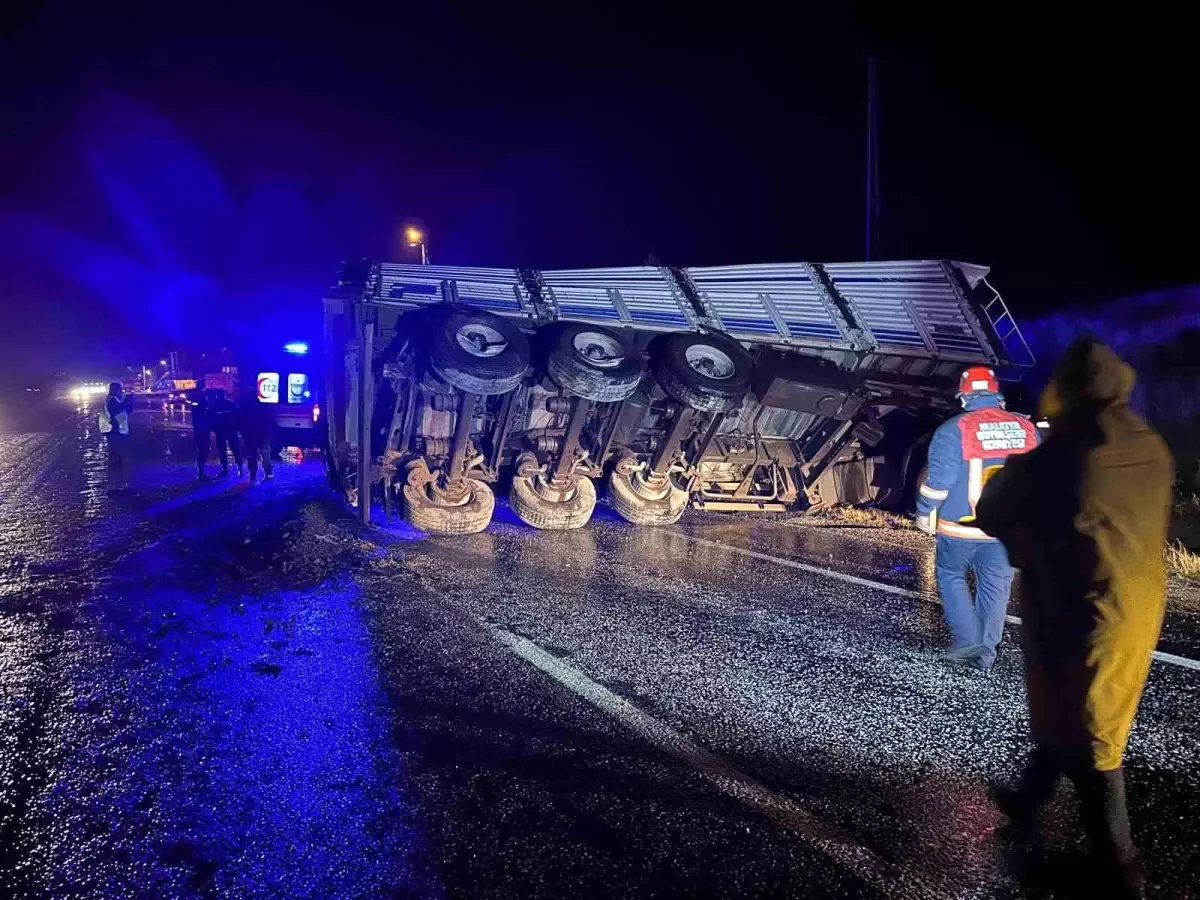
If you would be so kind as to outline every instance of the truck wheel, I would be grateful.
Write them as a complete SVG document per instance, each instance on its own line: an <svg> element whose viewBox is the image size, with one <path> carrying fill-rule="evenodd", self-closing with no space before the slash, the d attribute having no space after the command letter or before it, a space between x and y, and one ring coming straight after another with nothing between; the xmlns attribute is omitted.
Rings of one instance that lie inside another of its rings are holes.
<svg viewBox="0 0 1200 900"><path fill-rule="evenodd" d="M671 333L663 338L656 357L655 373L663 390L674 399L695 410L706 412L721 412L737 404L745 395L749 388L752 372L752 359L739 343L723 335L683 333Z"/></svg>
<svg viewBox="0 0 1200 900"><path fill-rule="evenodd" d="M617 402L623 400L636 390L645 368L645 357L641 350L618 332L601 326L576 323L563 323L557 327L547 362L548 375L562 388L580 397L596 402Z"/></svg>
<svg viewBox="0 0 1200 900"><path fill-rule="evenodd" d="M508 393L518 386L529 363L529 348L526 336L512 323L491 313L470 309L458 308L434 319L429 352L430 364L435 373L445 382L467 393L494 395Z"/></svg>
<svg viewBox="0 0 1200 900"><path fill-rule="evenodd" d="M466 501L457 505L436 504L421 488L406 484L403 488L405 519L419 530L435 535L461 535L478 533L484 530L491 521L495 503L494 495L490 487L480 479L467 478L469 488Z"/></svg>
<svg viewBox="0 0 1200 900"><path fill-rule="evenodd" d="M528 477L514 476L509 496L510 505L519 518L534 528L550 530L566 530L579 528L585 525L590 519L596 504L596 489L591 479L580 475L572 495L565 500L554 500L539 492L538 485L533 482L541 476L536 474Z"/></svg>
<svg viewBox="0 0 1200 900"><path fill-rule="evenodd" d="M660 491L649 490L638 471L625 474L615 468L609 480L608 496L613 509L626 520L636 525L669 525L679 521L688 503L688 494L668 480L666 488Z"/></svg>

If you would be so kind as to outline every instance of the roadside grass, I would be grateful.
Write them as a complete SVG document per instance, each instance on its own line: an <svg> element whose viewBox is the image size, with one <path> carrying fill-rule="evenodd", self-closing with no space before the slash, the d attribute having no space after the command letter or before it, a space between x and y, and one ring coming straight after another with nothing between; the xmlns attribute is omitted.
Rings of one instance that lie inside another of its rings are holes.
<svg viewBox="0 0 1200 900"><path fill-rule="evenodd" d="M1179 540L1165 547L1164 554L1164 563L1169 574L1190 580L1200 582L1200 553L1190 551Z"/></svg>
<svg viewBox="0 0 1200 900"><path fill-rule="evenodd" d="M1178 494L1173 504L1170 540L1164 550L1163 561L1168 574L1200 583L1200 494ZM844 505L836 505L808 511L805 519L831 525L899 530L916 530L911 518L880 510Z"/></svg>
<svg viewBox="0 0 1200 900"><path fill-rule="evenodd" d="M1200 494L1189 494L1178 493L1173 504L1170 534L1171 538L1164 552L1164 563L1169 574L1200 582L1200 552L1196 552L1200 545Z"/></svg>
<svg viewBox="0 0 1200 900"><path fill-rule="evenodd" d="M807 514L809 518L833 524L906 530L915 530L915 524L907 517L877 509L857 507L849 505L836 505L812 510Z"/></svg>

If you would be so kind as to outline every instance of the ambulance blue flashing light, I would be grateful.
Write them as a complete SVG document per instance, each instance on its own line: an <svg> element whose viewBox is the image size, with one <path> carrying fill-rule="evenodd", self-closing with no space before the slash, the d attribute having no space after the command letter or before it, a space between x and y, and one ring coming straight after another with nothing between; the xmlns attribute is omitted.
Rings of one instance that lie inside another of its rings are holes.
<svg viewBox="0 0 1200 900"><path fill-rule="evenodd" d="M285 351L292 354L302 355L307 353L309 349L308 344L303 342L292 342L284 345Z"/></svg>

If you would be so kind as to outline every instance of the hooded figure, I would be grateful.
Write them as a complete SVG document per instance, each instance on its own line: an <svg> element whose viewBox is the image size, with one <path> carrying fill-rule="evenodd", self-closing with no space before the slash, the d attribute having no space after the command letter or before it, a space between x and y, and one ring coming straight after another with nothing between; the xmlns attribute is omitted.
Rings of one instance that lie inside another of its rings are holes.
<svg viewBox="0 0 1200 900"><path fill-rule="evenodd" d="M1051 421L1051 435L1037 450L1013 459L987 485L976 508L979 527L1003 540L1015 565L1021 568L1027 687L1035 752L1017 790L997 792L998 805L1020 826L1032 826L1063 773L1075 781L1088 840L1126 896L1144 896L1144 884L1129 831L1121 763L1166 609L1163 558L1174 466L1164 442L1129 406L1135 372L1103 344L1081 340L1069 349L1042 398L1043 414Z"/></svg>

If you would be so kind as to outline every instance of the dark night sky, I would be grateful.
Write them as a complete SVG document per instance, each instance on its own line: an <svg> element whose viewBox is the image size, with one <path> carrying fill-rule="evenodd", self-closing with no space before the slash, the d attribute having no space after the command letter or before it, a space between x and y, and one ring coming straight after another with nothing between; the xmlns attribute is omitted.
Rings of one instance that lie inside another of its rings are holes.
<svg viewBox="0 0 1200 900"><path fill-rule="evenodd" d="M729 4L707 19L694 4L674 12L496 4L449 13L390 5L386 14L346 4L205 6L50 3L10 10L0 42L0 345L8 368L126 360L253 326L269 340L312 331L322 292L343 256L400 257L399 227L408 217L424 220L436 262L541 267L640 264L651 251L666 262L685 264L862 258L864 50L881 53L883 256L961 258L993 265L998 285L1019 313L1200 279L1191 213L1200 197L1193 142L1183 132L1196 87L1181 23L1090 20L1082 23L855 20L797 11L786 21Z"/></svg>

